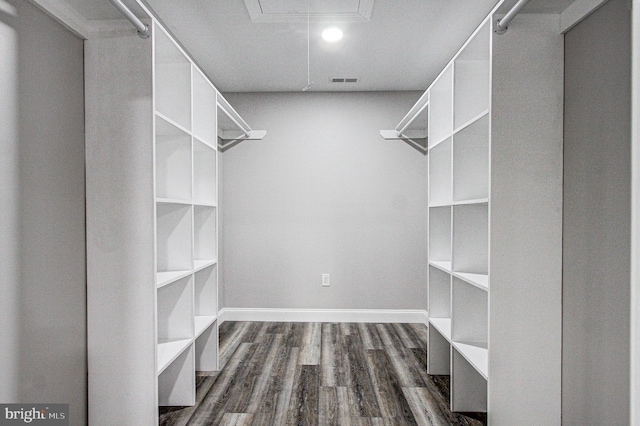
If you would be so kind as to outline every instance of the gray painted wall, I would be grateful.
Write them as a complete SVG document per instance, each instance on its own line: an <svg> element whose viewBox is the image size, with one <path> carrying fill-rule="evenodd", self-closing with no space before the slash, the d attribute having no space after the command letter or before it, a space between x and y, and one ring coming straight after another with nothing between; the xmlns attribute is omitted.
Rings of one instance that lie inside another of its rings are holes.
<svg viewBox="0 0 640 426"><path fill-rule="evenodd" d="M627 0L611 0L565 35L565 104L563 290L563 423L567 425L621 425L629 423L629 352L630 146L630 12Z"/></svg>
<svg viewBox="0 0 640 426"><path fill-rule="evenodd" d="M403 142L382 140L378 130L393 128L420 96L419 92L320 93L293 93L227 94L227 99L254 129L267 129L267 137L262 142L246 141L225 152L223 172L223 253L224 307L264 308L379 309L426 309L426 270L427 158ZM322 273L331 273L331 287L321 287Z"/></svg>
<svg viewBox="0 0 640 426"><path fill-rule="evenodd" d="M7 0L0 10L0 167L0 295L0 402L71 403L71 425L86 424L86 276L85 267L83 42L25 0Z"/></svg>

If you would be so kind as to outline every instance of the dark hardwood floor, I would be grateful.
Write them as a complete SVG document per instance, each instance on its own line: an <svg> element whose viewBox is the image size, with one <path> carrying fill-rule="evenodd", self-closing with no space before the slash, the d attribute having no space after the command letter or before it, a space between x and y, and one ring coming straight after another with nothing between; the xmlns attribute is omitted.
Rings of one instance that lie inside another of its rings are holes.
<svg viewBox="0 0 640 426"><path fill-rule="evenodd" d="M226 322L220 326L220 372L200 373L197 379L197 401L195 407L161 407L160 412L160 425L253 425L257 426L298 425L371 425L466 425L473 426L486 424L486 415L478 413L450 413L449 408L449 376L430 376L426 374L425 361L427 328L420 324L306 323Z"/></svg>

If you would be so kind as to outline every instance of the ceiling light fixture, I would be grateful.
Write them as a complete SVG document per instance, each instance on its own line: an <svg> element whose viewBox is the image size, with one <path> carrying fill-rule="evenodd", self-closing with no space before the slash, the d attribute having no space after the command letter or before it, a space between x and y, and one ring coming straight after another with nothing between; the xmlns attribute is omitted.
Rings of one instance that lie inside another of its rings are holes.
<svg viewBox="0 0 640 426"><path fill-rule="evenodd" d="M322 34L323 39L329 42L336 42L342 39L343 35L343 31L337 28L333 27L332 28L328 28L323 31Z"/></svg>

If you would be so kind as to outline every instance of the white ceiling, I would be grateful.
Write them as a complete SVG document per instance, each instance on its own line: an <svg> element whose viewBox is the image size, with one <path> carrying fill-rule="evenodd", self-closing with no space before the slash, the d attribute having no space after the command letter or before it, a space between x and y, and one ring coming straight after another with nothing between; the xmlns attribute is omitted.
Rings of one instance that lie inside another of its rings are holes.
<svg viewBox="0 0 640 426"><path fill-rule="evenodd" d="M309 0L313 17L310 26L310 77L313 91L354 90L424 90L499 0L374 0L369 21L357 22L327 22L314 13L327 12L327 2L336 4L337 12L352 12L354 0ZM192 56L219 89L224 92L249 91L299 91L307 85L307 23L303 18L301 22L253 23L244 0L143 0L158 16ZM117 19L121 17L108 0L64 0L87 19ZM306 11L307 0L260 0L264 12ZM524 13L558 13L565 9L573 0L531 0ZM332 24L344 30L344 39L333 46L320 38L321 30ZM358 83L329 83L329 77L358 77ZM124 0L137 14L140 10L133 0ZM505 0L513 4L517 0Z"/></svg>

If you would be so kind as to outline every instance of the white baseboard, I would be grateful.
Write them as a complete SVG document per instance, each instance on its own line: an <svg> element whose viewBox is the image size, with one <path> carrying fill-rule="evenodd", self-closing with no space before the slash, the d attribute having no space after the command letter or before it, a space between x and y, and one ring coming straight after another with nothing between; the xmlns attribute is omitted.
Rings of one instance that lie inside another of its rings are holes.
<svg viewBox="0 0 640 426"><path fill-rule="evenodd" d="M286 322L356 322L379 323L422 323L426 325L428 321L427 311L423 310L364 309L290 309L268 308L224 308L218 312L219 325L226 321Z"/></svg>

